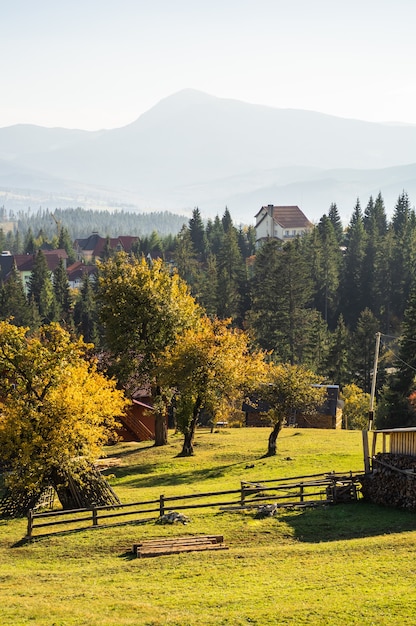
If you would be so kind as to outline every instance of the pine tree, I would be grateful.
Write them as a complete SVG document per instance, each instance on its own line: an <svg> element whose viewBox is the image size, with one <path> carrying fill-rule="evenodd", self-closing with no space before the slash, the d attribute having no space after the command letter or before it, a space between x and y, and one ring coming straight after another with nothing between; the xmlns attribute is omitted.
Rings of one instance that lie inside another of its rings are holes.
<svg viewBox="0 0 416 626"><path fill-rule="evenodd" d="M26 254L35 254L37 248L35 242L34 236L31 228L29 228L24 239L24 244L23 246L25 255Z"/></svg>
<svg viewBox="0 0 416 626"><path fill-rule="evenodd" d="M363 280L366 240L366 237L360 203L358 199L347 231L346 240L346 250L344 258L344 266L342 292L343 302L343 311L347 326L354 327L363 308L364 285Z"/></svg>
<svg viewBox="0 0 416 626"><path fill-rule="evenodd" d="M53 306L54 294L53 287L45 255L43 254L42 250L39 250L35 257L34 263L29 282L29 288L28 297L29 301L33 299L37 306L42 320L50 321L50 314Z"/></svg>
<svg viewBox="0 0 416 626"><path fill-rule="evenodd" d="M85 342L92 343L97 347L99 343L99 339L97 315L97 308L94 294L94 290L87 272L85 272L82 279L82 284L79 298L74 307L74 321L77 331L83 338Z"/></svg>
<svg viewBox="0 0 416 626"><path fill-rule="evenodd" d="M190 236L197 258L201 261L205 259L206 255L206 243L205 230L200 211L198 208L195 208L192 213L192 217L189 221L188 229L189 229Z"/></svg>
<svg viewBox="0 0 416 626"><path fill-rule="evenodd" d="M68 229L62 226L60 229L59 234L58 245L58 249L63 249L67 252L68 258L68 266L76 261L76 255L69 233Z"/></svg>
<svg viewBox="0 0 416 626"><path fill-rule="evenodd" d="M217 263L215 255L209 253L208 257L206 267L202 277L198 297L198 301L202 306L210 318L218 317L218 274Z"/></svg>
<svg viewBox="0 0 416 626"><path fill-rule="evenodd" d="M370 309L375 313L377 312L375 308L377 297L377 280L376 276L377 266L377 254L382 242L385 232L382 218L380 212L382 207L379 198L375 204L371 196L366 208L363 222L366 233L365 249L362 276L362 307Z"/></svg>
<svg viewBox="0 0 416 626"><path fill-rule="evenodd" d="M241 324L244 313L242 310L242 294L246 285L245 278L246 280L245 265L238 244L238 237L236 229L231 225L230 228L225 232L220 250L217 257L217 265L218 269L217 278L217 286L218 316L222 319L231 318L236 324Z"/></svg>
<svg viewBox="0 0 416 626"><path fill-rule="evenodd" d="M71 305L70 290L65 266L62 258L61 258L58 265L53 274L53 286L56 303L58 307L59 313L66 320L68 320L70 313Z"/></svg>
<svg viewBox="0 0 416 626"><path fill-rule="evenodd" d="M281 242L271 239L263 244L256 256L256 260L252 282L252 308L249 315L249 322L261 347L268 350L273 350L276 358L284 362L296 363L297 359L297 337L302 336L305 310L310 304L312 295L312 283L309 269L305 258L302 254L299 240L290 241L281 248Z"/></svg>
<svg viewBox="0 0 416 626"><path fill-rule="evenodd" d="M326 370L329 380L334 384L342 386L351 382L350 368L349 363L349 352L350 340L349 333L344 321L342 314L340 314L335 331L332 336L328 353Z"/></svg>
<svg viewBox="0 0 416 626"><path fill-rule="evenodd" d="M351 368L354 373L353 380L365 393L369 393L371 389L371 377L374 361L375 334L379 331L380 323L368 307L360 314L355 331L352 333L351 350Z"/></svg>
<svg viewBox="0 0 416 626"><path fill-rule="evenodd" d="M416 235L415 212L411 209L408 196L403 192L397 202L392 220L392 226L395 236L395 243L393 251L392 266L392 309L393 313L399 320L403 318L406 305L410 292L416 260Z"/></svg>
<svg viewBox="0 0 416 626"><path fill-rule="evenodd" d="M224 235L224 230L223 225L218 215L214 218L214 222L208 221L206 231L209 249L212 254L217 255L219 253Z"/></svg>
<svg viewBox="0 0 416 626"><path fill-rule="evenodd" d="M17 326L30 326L31 320L31 313L25 293L21 277L14 262L9 278L6 283L2 286L0 306L0 313L1 319L6 320L12 318L13 324Z"/></svg>
<svg viewBox="0 0 416 626"><path fill-rule="evenodd" d="M334 228L332 222L327 216L323 216L318 225L317 230L320 242L320 259L319 278L316 287L316 301L318 310L322 313L324 321L332 327L335 322L335 316L338 309L339 299L340 271L342 263L342 256Z"/></svg>
<svg viewBox="0 0 416 626"><path fill-rule="evenodd" d="M328 217L331 222L333 226L334 230L338 243L340 246L344 245L344 231L337 207L336 203L331 203L328 213Z"/></svg>
<svg viewBox="0 0 416 626"><path fill-rule="evenodd" d="M416 409L409 399L416 388L415 378L416 368L416 288L413 287L404 315L403 328L398 356L396 364L396 370L389 378L387 385L383 390L377 411L377 428L386 428L416 426Z"/></svg>
<svg viewBox="0 0 416 626"><path fill-rule="evenodd" d="M191 239L191 235L189 229L185 225L177 236L174 254L175 263L180 277L185 280L194 295L197 295L199 291L199 285L201 280L200 265L197 260L196 252Z"/></svg>

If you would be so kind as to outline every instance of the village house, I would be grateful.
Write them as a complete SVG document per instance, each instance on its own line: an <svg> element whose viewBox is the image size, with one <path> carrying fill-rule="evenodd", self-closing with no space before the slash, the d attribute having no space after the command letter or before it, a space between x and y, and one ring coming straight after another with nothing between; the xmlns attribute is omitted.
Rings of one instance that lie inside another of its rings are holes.
<svg viewBox="0 0 416 626"><path fill-rule="evenodd" d="M13 267L14 263L21 277L21 278L26 294L28 293L31 274L35 263L36 254L22 254L12 255L8 253L2 253L0 257L0 277L2 281L7 281ZM65 269L68 257L66 250L62 249L57 249L55 250L41 250L45 257L48 269L51 275L57 268L62 258Z"/></svg>
<svg viewBox="0 0 416 626"><path fill-rule="evenodd" d="M95 280L97 273L97 265L89 265L84 263L80 261L76 261L76 262L67 267L67 274L69 286L72 289L80 289L82 285L83 279L87 274L90 280Z"/></svg>
<svg viewBox="0 0 416 626"><path fill-rule="evenodd" d="M261 207L260 211L255 215L256 221L255 230L256 228L256 243L259 244L265 240L272 238L278 239L284 242L307 233L313 228L313 225L307 218L298 206L280 206L269 205Z"/></svg>
<svg viewBox="0 0 416 626"><path fill-rule="evenodd" d="M89 237L82 239L76 239L74 243L74 249L79 260L83 259L86 262L102 259L107 247L114 252L122 252L130 253L134 245L139 241L139 237L135 236L120 236L112 238L108 237L101 237L98 233L94 232Z"/></svg>

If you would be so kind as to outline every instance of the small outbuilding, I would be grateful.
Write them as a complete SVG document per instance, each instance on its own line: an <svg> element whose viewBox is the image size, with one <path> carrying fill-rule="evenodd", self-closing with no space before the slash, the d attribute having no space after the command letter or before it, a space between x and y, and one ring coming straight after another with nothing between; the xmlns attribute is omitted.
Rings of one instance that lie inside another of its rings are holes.
<svg viewBox="0 0 416 626"><path fill-rule="evenodd" d="M416 427L408 427L370 431L372 435L371 454L368 438L368 431L363 431L363 440L365 473L361 480L363 497L375 503L416 511Z"/></svg>

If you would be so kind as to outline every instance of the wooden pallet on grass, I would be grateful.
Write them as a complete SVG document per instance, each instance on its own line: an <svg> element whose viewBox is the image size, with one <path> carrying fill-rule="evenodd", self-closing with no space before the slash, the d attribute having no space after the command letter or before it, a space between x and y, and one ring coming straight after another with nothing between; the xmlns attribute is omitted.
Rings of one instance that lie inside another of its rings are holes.
<svg viewBox="0 0 416 626"><path fill-rule="evenodd" d="M186 536L174 538L170 538L146 540L142 542L133 545L133 552L138 558L149 557L186 552L208 550L223 550L228 548L223 542L223 536L219 535L206 535L204 536Z"/></svg>

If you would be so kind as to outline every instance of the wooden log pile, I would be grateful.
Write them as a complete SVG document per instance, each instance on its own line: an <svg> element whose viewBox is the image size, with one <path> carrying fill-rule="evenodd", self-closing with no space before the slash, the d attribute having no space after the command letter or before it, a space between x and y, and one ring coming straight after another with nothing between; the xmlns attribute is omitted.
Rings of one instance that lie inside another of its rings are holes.
<svg viewBox="0 0 416 626"><path fill-rule="evenodd" d="M222 535L205 535L203 536L185 536L174 538L166 538L147 540L141 542L133 545L132 551L138 558L147 557L152 557L170 554L176 554L184 552L202 551L209 550L225 550L229 548L223 543L224 539Z"/></svg>
<svg viewBox="0 0 416 626"><path fill-rule="evenodd" d="M373 458L373 471L360 478L362 486L361 492L364 498L377 504L401 508L413 511L416 511L416 457L407 455L380 453Z"/></svg>

